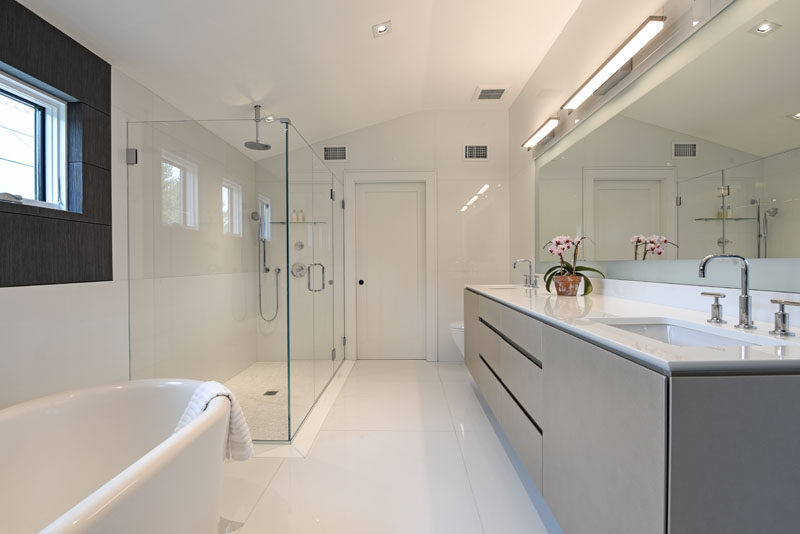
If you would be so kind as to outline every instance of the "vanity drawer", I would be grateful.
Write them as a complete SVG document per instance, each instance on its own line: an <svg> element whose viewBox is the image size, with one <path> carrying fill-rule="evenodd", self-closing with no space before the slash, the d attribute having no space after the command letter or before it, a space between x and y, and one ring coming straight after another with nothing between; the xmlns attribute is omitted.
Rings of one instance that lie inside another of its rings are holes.
<svg viewBox="0 0 800 534"><path fill-rule="evenodd" d="M477 342L478 352L488 363L494 369L498 369L500 365L500 359L502 339L489 327L484 322L479 322L477 326L478 330Z"/></svg>
<svg viewBox="0 0 800 534"><path fill-rule="evenodd" d="M499 393L502 387L490 370L484 360L479 358L474 366L470 371L479 390L497 419L499 420L500 409L499 400Z"/></svg>
<svg viewBox="0 0 800 534"><path fill-rule="evenodd" d="M505 341L501 341L500 354L500 364L495 369L500 378L524 408L540 427L543 413L543 370L515 348Z"/></svg>
<svg viewBox="0 0 800 534"><path fill-rule="evenodd" d="M542 357L542 328L543 326L541 322L525 314L510 308L504 306L502 311L501 322L498 328L504 335L531 355L541 363Z"/></svg>
<svg viewBox="0 0 800 534"><path fill-rule="evenodd" d="M519 407L512 397L500 386L498 397L499 413L498 418L512 446L526 468L529 474L539 490L543 491L542 483L543 479L543 442L542 435Z"/></svg>
<svg viewBox="0 0 800 534"><path fill-rule="evenodd" d="M503 313L506 307L488 298L481 296L478 305L478 309L479 317L497 329L501 329L503 317Z"/></svg>

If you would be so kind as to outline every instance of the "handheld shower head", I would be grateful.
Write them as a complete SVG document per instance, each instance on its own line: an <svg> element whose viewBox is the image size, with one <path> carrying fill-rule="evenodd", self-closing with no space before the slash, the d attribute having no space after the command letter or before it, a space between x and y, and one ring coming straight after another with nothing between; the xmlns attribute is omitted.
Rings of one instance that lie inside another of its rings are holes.
<svg viewBox="0 0 800 534"><path fill-rule="evenodd" d="M260 115L261 107L260 105L254 105L254 120L256 127L256 137L255 141L248 141L244 143L245 147L252 150L266 151L271 149L271 145L259 142L259 126L261 121L263 120Z"/></svg>

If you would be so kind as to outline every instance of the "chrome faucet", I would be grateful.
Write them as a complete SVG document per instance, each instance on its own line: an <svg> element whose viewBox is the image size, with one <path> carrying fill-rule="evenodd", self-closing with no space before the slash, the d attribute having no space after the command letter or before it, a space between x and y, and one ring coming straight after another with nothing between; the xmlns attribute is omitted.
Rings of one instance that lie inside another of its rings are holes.
<svg viewBox="0 0 800 534"><path fill-rule="evenodd" d="M741 266L741 293L739 299L739 323L734 327L744 329L754 329L757 327L752 323L751 308L751 298L749 294L749 263L743 256L723 254L721 255L708 255L700 261L698 272L699 278L705 278L706 274L706 266L712 260L718 258L728 258L738 260Z"/></svg>
<svg viewBox="0 0 800 534"><path fill-rule="evenodd" d="M518 263L524 262L528 262L528 274L523 275L524 277L524 287L529 288L538 288L538 280L534 274L533 276L533 265L531 259L522 258L514 261L513 264L513 268L516 269Z"/></svg>

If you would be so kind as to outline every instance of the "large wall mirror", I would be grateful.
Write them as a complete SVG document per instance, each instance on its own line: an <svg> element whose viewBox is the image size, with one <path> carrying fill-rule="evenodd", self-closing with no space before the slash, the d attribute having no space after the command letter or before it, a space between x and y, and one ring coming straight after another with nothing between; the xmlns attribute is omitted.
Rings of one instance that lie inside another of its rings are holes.
<svg viewBox="0 0 800 534"><path fill-rule="evenodd" d="M800 2L796 0L737 0L726 9L739 9L738 16L727 16L725 11L660 61L661 78L655 85L647 72L614 97L618 110L593 124L580 125L538 155L536 172L537 200L537 269L542 273L551 261L541 247L554 235L567 234L589 236L584 249L585 261L597 265L612 278L738 287L738 270L717 268L714 278L702 280L697 277L697 260L708 254L739 254L751 260L753 289L800 292L800 164ZM663 254L646 256L630 241L634 235L664 235L673 245L665 246ZM666 75L662 74L674 53L692 57ZM766 20L772 26L768 32L757 31ZM746 18L740 13L747 2L751 10Z"/></svg>

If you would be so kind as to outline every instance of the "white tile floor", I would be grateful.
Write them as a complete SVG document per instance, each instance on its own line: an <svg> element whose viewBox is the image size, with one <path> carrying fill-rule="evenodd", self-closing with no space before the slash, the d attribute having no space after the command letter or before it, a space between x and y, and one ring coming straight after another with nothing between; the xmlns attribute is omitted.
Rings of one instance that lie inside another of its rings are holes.
<svg viewBox="0 0 800 534"><path fill-rule="evenodd" d="M247 463L225 465L221 532L261 533L370 533L460 533L548 533L545 526L474 391L471 379L462 364L363 360L356 363L326 419L307 458L255 458Z"/></svg>

